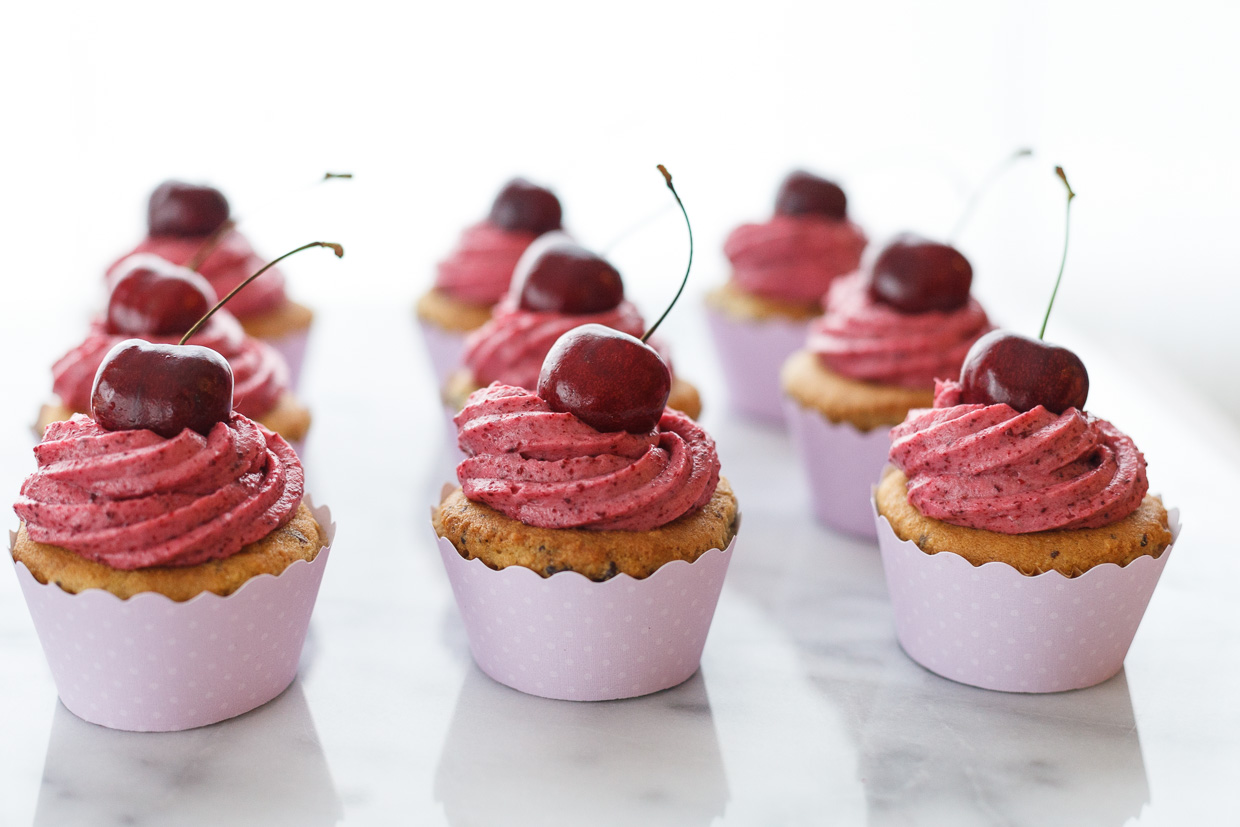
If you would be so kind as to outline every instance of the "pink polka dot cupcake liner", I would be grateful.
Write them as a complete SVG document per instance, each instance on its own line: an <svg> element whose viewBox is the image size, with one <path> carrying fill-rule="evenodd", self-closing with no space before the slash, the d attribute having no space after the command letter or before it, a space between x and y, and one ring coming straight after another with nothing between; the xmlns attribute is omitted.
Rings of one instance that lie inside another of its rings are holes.
<svg viewBox="0 0 1240 827"><path fill-rule="evenodd" d="M435 377L436 388L441 388L453 371L461 366L467 332L453 331L420 319L418 322Z"/></svg>
<svg viewBox="0 0 1240 827"><path fill-rule="evenodd" d="M782 399L790 434L800 456L808 483L813 513L819 522L832 529L865 539L876 538L872 488L886 464L890 447L890 429L883 427L864 432L849 423L833 424L816 410L807 409L785 395Z"/></svg>
<svg viewBox="0 0 1240 827"><path fill-rule="evenodd" d="M923 553L912 541L900 540L885 517L875 514L881 553L900 645L911 659L932 672L958 682L986 689L1011 692L1046 693L1089 687L1105 681L1119 672L1171 551L1171 545L1157 558L1143 556L1124 566L1100 564L1072 579L1053 571L1029 577L1006 563L992 562L976 567L954 552ZM1170 509L1169 518L1174 544L1180 530L1178 510Z"/></svg>
<svg viewBox="0 0 1240 827"><path fill-rule="evenodd" d="M500 683L528 694L561 700L596 701L631 698L670 688L688 680L697 670L736 540L723 550L711 549L692 563L675 560L641 580L622 574L598 583L570 570L545 577L518 565L494 571L478 559L464 560L448 539L435 538L464 623L473 658L483 672Z"/></svg>
<svg viewBox="0 0 1240 827"><path fill-rule="evenodd" d="M62 702L72 713L89 722L114 729L134 731L177 731L216 723L255 709L281 694L293 682L336 527L326 506L312 509L329 541L312 562L296 561L279 575L257 575L228 597L205 592L183 603L146 591L125 600L99 588L71 594L52 583L40 584L21 562L14 567Z"/></svg>
<svg viewBox="0 0 1240 827"><path fill-rule="evenodd" d="M787 358L804 345L809 322L780 319L752 320L736 318L709 306L706 311L709 326L722 367L729 404L735 411L748 418L780 427L785 424L780 383L780 371Z"/></svg>

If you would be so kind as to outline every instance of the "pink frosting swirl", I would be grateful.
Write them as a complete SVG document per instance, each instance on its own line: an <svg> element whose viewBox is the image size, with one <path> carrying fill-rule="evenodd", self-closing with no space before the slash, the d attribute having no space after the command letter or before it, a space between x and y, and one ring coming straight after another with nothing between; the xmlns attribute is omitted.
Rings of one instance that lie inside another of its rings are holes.
<svg viewBox="0 0 1240 827"><path fill-rule="evenodd" d="M27 526L30 539L68 549L87 559L125 570L155 566L188 566L227 557L289 522L304 495L304 469L285 440L235 412L230 421L216 424L206 437L187 429L169 440L147 430L107 431L84 414L50 425L35 452L38 469L25 480L14 509Z"/></svg>
<svg viewBox="0 0 1240 827"><path fill-rule="evenodd" d="M907 314L870 299L862 272L837 280L827 293L825 314L811 322L807 346L832 371L854 379L911 388L932 388L936 379L959 376L963 361L972 343L993 328L980 304L971 297L966 305L958 310Z"/></svg>
<svg viewBox="0 0 1240 827"><path fill-rule="evenodd" d="M219 297L224 296L267 263L253 249L243 234L233 229L198 268L198 272L208 280ZM287 301L284 276L277 268L273 268L248 286L229 302L228 309L238 317L252 316L276 309ZM183 265L193 257L208 237L147 236L136 248L109 267L107 273L109 284L120 263L130 255L137 253L152 253L176 264Z"/></svg>
<svg viewBox="0 0 1240 827"><path fill-rule="evenodd" d="M626 300L614 309L602 313L574 315L520 309L514 296L508 295L495 309L491 320L468 337L465 344L463 363L472 373L477 384L484 385L497 382L535 390L544 359L557 339L567 331L584 324L596 323L639 337L645 332L643 319L634 305Z"/></svg>
<svg viewBox="0 0 1240 827"><path fill-rule="evenodd" d="M458 247L438 265L435 287L464 302L480 305L492 305L498 302L508 290L515 267L522 254L537 237L534 233L504 230L486 220L468 228L462 232Z"/></svg>
<svg viewBox="0 0 1240 827"><path fill-rule="evenodd" d="M951 380L937 383L934 408L911 411L905 422L892 430L891 462L908 476L908 499L923 515L961 526L1011 534L1105 526L1124 518L1138 508L1148 490L1145 459L1132 440L1108 422L1072 408L1057 416L1041 406L1020 413L1008 405L961 404L960 384Z"/></svg>
<svg viewBox="0 0 1240 827"><path fill-rule="evenodd" d="M456 418L461 449L469 456L458 465L457 474L467 498L485 503L509 517L535 527L641 531L655 529L704 506L713 495L719 480L720 465L713 440L687 416L667 408L656 429L645 435L600 432L568 413L553 412L541 398L523 389L497 383L475 392Z"/></svg>
<svg viewBox="0 0 1240 827"><path fill-rule="evenodd" d="M733 265L733 281L744 291L774 300L811 303L819 302L835 278L856 270L868 240L858 226L847 220L838 221L816 216L776 216L766 223L741 225L730 234L724 245L724 252Z"/></svg>
<svg viewBox="0 0 1240 827"><path fill-rule="evenodd" d="M188 343L207 347L221 354L229 363L234 375L233 405L235 410L250 418L261 418L274 408L277 400L289 387L289 369L282 355L269 345L245 334L237 320L225 310L216 312ZM62 357L53 366L53 390L66 406L80 412L88 412L96 372L107 353L118 343L134 336L108 333L102 321L96 320L92 324L85 340ZM159 344L176 344L181 336L158 336L144 333L140 338Z"/></svg>

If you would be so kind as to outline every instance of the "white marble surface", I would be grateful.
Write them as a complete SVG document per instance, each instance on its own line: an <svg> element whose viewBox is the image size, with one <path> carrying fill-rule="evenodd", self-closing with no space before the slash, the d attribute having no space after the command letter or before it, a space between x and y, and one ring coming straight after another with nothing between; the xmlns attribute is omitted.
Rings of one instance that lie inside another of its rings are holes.
<svg viewBox="0 0 1240 827"><path fill-rule="evenodd" d="M13 576L0 578L0 824L74 825L561 824L1185 825L1234 823L1240 810L1240 716L1239 609L1234 597L1240 564L1229 523L1240 481L1240 444L1209 408L1169 376L1151 376L1095 347L1083 352L1095 381L1090 407L1132 433L1150 458L1152 484L1183 510L1185 530L1120 676L1092 689L1047 696L1002 695L952 683L918 668L897 648L877 549L815 526L791 447L781 432L738 422L721 409L718 376L693 299L668 322L683 372L701 381L708 405L705 417L744 508L744 527L699 673L681 687L640 699L591 705L527 697L494 683L472 665L447 582L426 525L428 505L449 472L428 368L406 304L349 298L320 310L303 384L316 418L306 457L310 489L331 507L340 527L297 682L273 703L225 724L179 734L129 734L87 725L61 707ZM2 414L3 480L10 497L33 464L26 425L47 382L43 369L22 369Z"/></svg>

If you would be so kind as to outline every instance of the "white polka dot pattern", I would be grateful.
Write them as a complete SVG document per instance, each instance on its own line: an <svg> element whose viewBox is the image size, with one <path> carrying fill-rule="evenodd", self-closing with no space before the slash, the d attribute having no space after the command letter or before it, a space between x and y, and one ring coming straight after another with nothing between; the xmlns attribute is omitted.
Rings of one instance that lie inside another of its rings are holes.
<svg viewBox="0 0 1240 827"><path fill-rule="evenodd" d="M14 566L62 702L71 712L90 722L116 729L135 731L175 731L211 724L252 710L280 694L293 681L330 548L323 548L313 562L296 561L279 576L259 575L225 598L207 592L180 604L154 592L141 593L124 601L98 588L71 595L52 583L40 585L22 563ZM331 540L335 528L325 507L314 511Z"/></svg>
<svg viewBox="0 0 1240 827"><path fill-rule="evenodd" d="M878 537L900 645L912 659L933 672L959 682L988 689L1015 692L1054 692L1093 686L1118 673L1172 548L1168 547L1158 558L1142 557L1123 568L1112 564L1096 566L1074 579L1052 572L1030 577L1001 562L975 567L962 557L947 551L928 555L910 541L899 541L885 517L877 517ZM1179 533L1178 511L1169 510L1173 540Z"/></svg>
<svg viewBox="0 0 1240 827"><path fill-rule="evenodd" d="M526 693L554 699L588 701L635 697L675 686L691 677L697 669L736 539L724 550L710 550L692 564L674 560L641 581L622 574L603 582L594 582L574 572L561 572L545 578L525 567L513 566L497 571L476 560L464 560L447 539L436 538L462 616L474 659L485 673L501 683Z"/></svg>
<svg viewBox="0 0 1240 827"><path fill-rule="evenodd" d="M874 509L871 503L870 490L887 461L890 444L889 428L876 428L865 433L849 423L832 423L815 410L804 409L797 401L784 396L785 415L790 433L806 471L814 514L819 522L833 529L868 539L875 539Z"/></svg>
<svg viewBox="0 0 1240 827"><path fill-rule="evenodd" d="M730 406L749 418L782 426L785 420L780 383L780 370L788 357L804 345L809 327L808 321L794 321L781 317L762 319L737 318L729 313L707 306L706 315L723 370Z"/></svg>

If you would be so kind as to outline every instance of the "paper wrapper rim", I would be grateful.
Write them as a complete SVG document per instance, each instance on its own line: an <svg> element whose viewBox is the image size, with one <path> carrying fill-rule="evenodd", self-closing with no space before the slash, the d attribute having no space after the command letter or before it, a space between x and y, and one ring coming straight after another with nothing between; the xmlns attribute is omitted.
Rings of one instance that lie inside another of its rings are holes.
<svg viewBox="0 0 1240 827"><path fill-rule="evenodd" d="M136 731L175 731L208 725L248 712L281 694L295 677L311 615L337 529L328 506L316 506L309 496L305 500L328 540L312 561L296 560L277 575L265 573L250 578L231 594L222 596L206 591L179 603L158 592L141 592L124 599L104 589L94 588L68 593L53 582L41 585L24 564L14 560L15 570L62 702L77 717L109 728ZM10 530L10 551L17 535Z"/></svg>
<svg viewBox="0 0 1240 827"><path fill-rule="evenodd" d="M899 539L885 516L874 512L880 548L900 646L910 658L931 672L959 683L997 691L1033 693L1059 692L1090 687L1111 678L1120 670L1181 529L1179 508L1167 509L1172 541L1158 556L1142 555L1123 566L1103 562L1073 578L1053 570L1030 576L999 560L976 565L954 551L924 552L912 541Z"/></svg>

